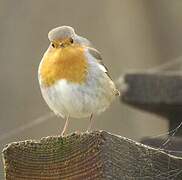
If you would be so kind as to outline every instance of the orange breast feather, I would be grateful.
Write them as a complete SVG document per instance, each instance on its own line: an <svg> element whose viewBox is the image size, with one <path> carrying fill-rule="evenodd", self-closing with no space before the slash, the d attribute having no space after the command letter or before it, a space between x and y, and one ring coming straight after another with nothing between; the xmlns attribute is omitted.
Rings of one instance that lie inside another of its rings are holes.
<svg viewBox="0 0 182 180"><path fill-rule="evenodd" d="M85 82L87 73L87 67L88 65L86 60L85 57L83 48L78 46L68 46L70 47L55 49L57 48L54 48L50 50L44 55L42 63L40 67L40 76L42 83L46 86L50 86L56 83L58 80L65 79L69 82L77 83L81 84L81 83Z"/></svg>

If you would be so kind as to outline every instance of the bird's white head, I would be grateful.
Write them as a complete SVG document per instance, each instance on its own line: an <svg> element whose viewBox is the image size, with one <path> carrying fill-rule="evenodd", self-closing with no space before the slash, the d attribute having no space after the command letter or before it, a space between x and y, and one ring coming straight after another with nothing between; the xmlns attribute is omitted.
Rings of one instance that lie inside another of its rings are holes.
<svg viewBox="0 0 182 180"><path fill-rule="evenodd" d="M50 41L60 40L63 39L72 38L74 39L76 34L75 33L74 29L72 27L68 26L60 26L62 27L58 27L53 29L48 33L48 37Z"/></svg>

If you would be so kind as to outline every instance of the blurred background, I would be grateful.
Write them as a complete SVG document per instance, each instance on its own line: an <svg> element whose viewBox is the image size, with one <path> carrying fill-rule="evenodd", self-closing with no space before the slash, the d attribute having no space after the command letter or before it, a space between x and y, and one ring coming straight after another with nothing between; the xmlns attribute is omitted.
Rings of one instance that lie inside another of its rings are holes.
<svg viewBox="0 0 182 180"><path fill-rule="evenodd" d="M55 27L63 25L69 25L75 28L76 33L88 38L102 54L105 63L108 68L113 79L117 80L119 76L129 71L140 71L152 68L165 62L174 60L181 55L182 49L182 40L181 36L182 28L182 1L178 0L155 0L151 1L139 0L117 0L113 1L105 0L94 0L90 1L78 0L38 0L25 1L23 0L0 0L0 104L0 149L1 151L6 143L28 139L38 139L43 136L56 135L60 134L64 123L63 119L54 117L48 119L41 123L36 123L36 119L40 117L45 116L50 112L41 95L37 78L37 71L40 60L49 43L47 36L48 31ZM166 132L168 126L165 120L145 112L134 109L123 104L117 99L108 110L99 116L95 117L94 129L101 129L137 140L145 136L154 136ZM88 123L88 119L71 119L69 127L69 133L77 130L84 131L87 127ZM29 128L23 131L19 131L15 133L16 129L28 124ZM0 179L4 178L1 164L0 175ZM29 126L32 121L35 125Z"/></svg>

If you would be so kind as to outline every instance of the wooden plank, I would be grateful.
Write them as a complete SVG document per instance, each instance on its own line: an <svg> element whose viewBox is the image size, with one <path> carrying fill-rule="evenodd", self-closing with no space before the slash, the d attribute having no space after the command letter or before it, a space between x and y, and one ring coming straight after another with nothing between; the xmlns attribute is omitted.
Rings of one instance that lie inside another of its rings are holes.
<svg viewBox="0 0 182 180"><path fill-rule="evenodd" d="M140 180L145 179L174 179L178 180L182 179L182 158L178 157L172 156L157 149L152 148L123 137L111 134L104 131L95 131L95 132L79 134L74 134L63 137L58 136L43 138L40 141L30 140L8 144L3 150L4 166L7 180L28 180L32 179L37 180L43 179L56 180L60 179L75 180L119 180L136 179Z"/></svg>
<svg viewBox="0 0 182 180"><path fill-rule="evenodd" d="M136 108L151 112L165 117L169 122L169 130L173 130L181 123L182 111L182 77L181 73L177 72L170 72L146 73L129 73L125 74L123 78L124 84L127 88L126 87L122 93L121 91L121 101ZM182 128L179 128L175 135L182 136Z"/></svg>
<svg viewBox="0 0 182 180"><path fill-rule="evenodd" d="M126 91L122 93L122 100L129 103L133 103L158 106L161 105L171 106L182 105L182 77L181 73L168 72L154 73L156 74L150 73L144 73L140 72L142 73L129 73L125 74L124 78L124 82L127 87L128 87Z"/></svg>

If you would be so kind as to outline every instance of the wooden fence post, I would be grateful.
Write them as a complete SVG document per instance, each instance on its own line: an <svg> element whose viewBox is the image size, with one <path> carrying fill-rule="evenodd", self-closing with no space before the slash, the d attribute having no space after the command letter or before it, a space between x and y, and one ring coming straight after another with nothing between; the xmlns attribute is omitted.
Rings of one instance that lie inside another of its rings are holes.
<svg viewBox="0 0 182 180"><path fill-rule="evenodd" d="M39 179L48 180L128 180L162 179L182 179L182 158L178 157L172 156L157 149L152 148L123 137L111 134L104 131L97 131L89 133L67 135L67 137L51 137L43 138L39 141L30 140L12 143L6 146L3 151L4 165L7 180L41 180Z"/></svg>

